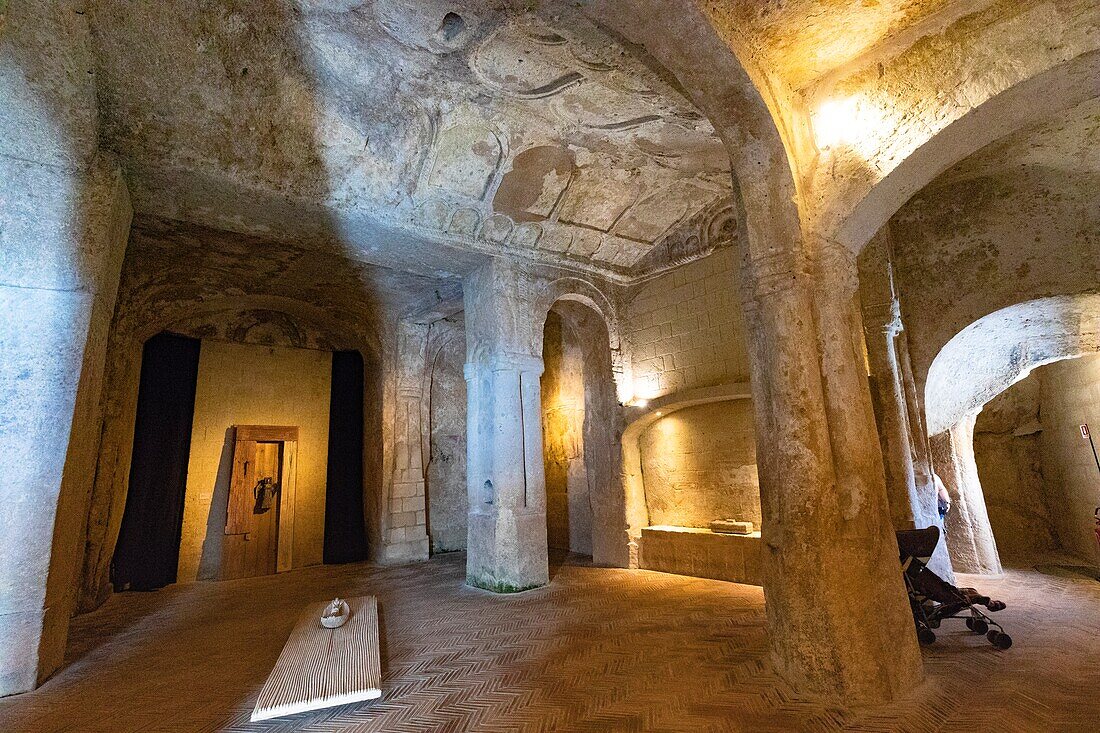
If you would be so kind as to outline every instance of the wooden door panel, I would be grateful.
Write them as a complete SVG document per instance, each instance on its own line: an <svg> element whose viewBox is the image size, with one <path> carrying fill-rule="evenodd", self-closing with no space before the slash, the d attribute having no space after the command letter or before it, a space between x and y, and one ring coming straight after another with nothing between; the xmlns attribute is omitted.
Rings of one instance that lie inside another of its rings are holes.
<svg viewBox="0 0 1100 733"><path fill-rule="evenodd" d="M260 426L238 426L233 458L222 559L221 579L241 578L274 573L278 571L280 522L284 484L288 483L283 476L287 446L291 446L292 458L298 435L298 427ZM257 483L268 477L279 489L266 507L257 493Z"/></svg>
<svg viewBox="0 0 1100 733"><path fill-rule="evenodd" d="M276 572L278 541L278 520L281 495L281 489L271 502L271 506L265 512L260 505L259 499L253 494L252 515L252 530L248 539L255 568L257 574L268 574ZM275 485L281 487L282 481L280 468L281 464L282 444L275 442L260 442L256 448L256 465L255 482L270 477Z"/></svg>
<svg viewBox="0 0 1100 733"><path fill-rule="evenodd" d="M237 441L234 448L233 467L225 532L228 535L245 534L251 531L252 489L255 484L255 454L257 445L255 441Z"/></svg>

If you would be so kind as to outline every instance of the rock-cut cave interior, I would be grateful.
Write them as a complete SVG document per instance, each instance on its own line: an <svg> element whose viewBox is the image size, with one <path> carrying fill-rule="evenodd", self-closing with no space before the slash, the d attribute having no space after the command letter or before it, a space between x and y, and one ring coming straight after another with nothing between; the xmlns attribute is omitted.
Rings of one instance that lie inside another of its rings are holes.
<svg viewBox="0 0 1100 733"><path fill-rule="evenodd" d="M1100 731L1100 109L1100 1L1064 0L0 0L0 731L29 731Z"/></svg>

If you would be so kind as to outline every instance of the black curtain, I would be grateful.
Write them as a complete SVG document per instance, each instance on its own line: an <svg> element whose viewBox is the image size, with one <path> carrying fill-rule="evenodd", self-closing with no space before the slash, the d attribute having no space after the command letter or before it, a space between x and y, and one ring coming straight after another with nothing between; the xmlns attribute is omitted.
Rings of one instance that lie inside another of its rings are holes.
<svg viewBox="0 0 1100 733"><path fill-rule="evenodd" d="M134 441L127 500L110 576L116 590L154 590L176 581L200 348L200 340L165 333L149 338L143 349Z"/></svg>
<svg viewBox="0 0 1100 733"><path fill-rule="evenodd" d="M363 512L363 441L364 419L364 366L361 354L355 351L341 351L333 353L331 385L324 546L323 559L326 564L346 563L367 559L367 544Z"/></svg>

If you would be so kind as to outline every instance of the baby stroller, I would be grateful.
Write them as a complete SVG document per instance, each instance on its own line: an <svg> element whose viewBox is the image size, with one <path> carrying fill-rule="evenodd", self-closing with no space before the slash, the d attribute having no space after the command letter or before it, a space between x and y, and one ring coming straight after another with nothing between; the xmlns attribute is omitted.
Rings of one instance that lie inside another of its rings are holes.
<svg viewBox="0 0 1100 733"><path fill-rule="evenodd" d="M927 563L939 541L939 529L935 525L925 529L897 531L897 539L904 577L919 641L925 645L932 644L936 639L935 629L939 628L941 621L950 618L964 618L966 627L975 634L984 634L995 647L1002 650L1010 647L1013 641L1000 625L978 607L983 606L990 612L1000 611L1006 607L1004 603L981 595L973 588L959 588L948 583L927 568Z"/></svg>

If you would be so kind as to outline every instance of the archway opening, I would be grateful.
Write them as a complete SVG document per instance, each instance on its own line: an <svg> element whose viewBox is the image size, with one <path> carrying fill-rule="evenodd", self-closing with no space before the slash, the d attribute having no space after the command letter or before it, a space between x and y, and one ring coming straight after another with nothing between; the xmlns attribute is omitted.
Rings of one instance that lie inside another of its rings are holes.
<svg viewBox="0 0 1100 733"><path fill-rule="evenodd" d="M226 579L268 574L312 564L351 562L366 559L367 545L363 510L365 413L364 362L359 352L290 346L275 337L280 330L267 320L238 340L190 337L166 332L148 339L143 348L140 384L129 398L137 401L129 473L118 543L114 552L111 577L115 590L149 590L179 581Z"/></svg>
<svg viewBox="0 0 1100 733"><path fill-rule="evenodd" d="M424 391L427 398L427 419L424 424L427 435L428 456L425 473L427 526L430 552L434 554L465 550L467 545L468 509L466 460L467 400L464 370L466 347L460 319L453 321L448 319L433 324L429 342L428 380Z"/></svg>
<svg viewBox="0 0 1100 733"><path fill-rule="evenodd" d="M1100 426L1100 355L1095 353L1048 363L1037 368L984 405L975 422L974 455L991 528L1002 563L1008 567L1060 566L1100 568L1100 549L1095 532L1095 513L1100 506L1100 470L1094 450L1097 440L1091 432Z"/></svg>
<svg viewBox="0 0 1100 733"><path fill-rule="evenodd" d="M618 414L612 375L609 332L603 317L589 306L578 301L563 299L554 304L547 314L543 332L543 374L541 378L541 398L546 504L547 540L552 566L566 554L602 557L601 550L615 541L614 461L616 428L612 416Z"/></svg>
<svg viewBox="0 0 1100 733"><path fill-rule="evenodd" d="M1002 562L1025 567L1060 559L1100 565L1100 548L1095 541L1093 512L1100 504L1100 470L1092 450L1089 420L1097 420L1095 398L1100 386L1100 331L1096 315L1099 295L1086 294L1040 299L1002 309L967 326L940 351L929 370L925 398L934 462L955 504L946 521L948 548L957 571L999 573Z"/></svg>

